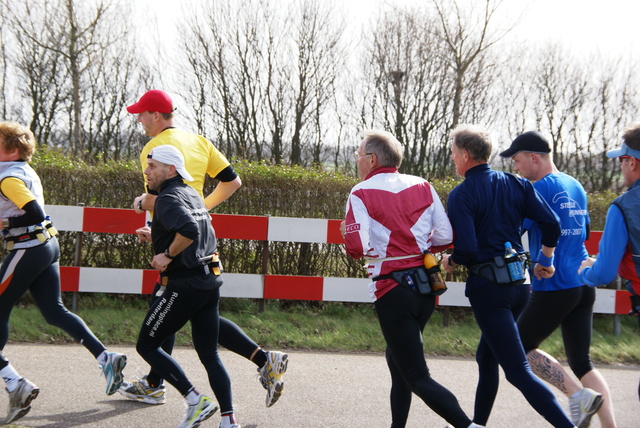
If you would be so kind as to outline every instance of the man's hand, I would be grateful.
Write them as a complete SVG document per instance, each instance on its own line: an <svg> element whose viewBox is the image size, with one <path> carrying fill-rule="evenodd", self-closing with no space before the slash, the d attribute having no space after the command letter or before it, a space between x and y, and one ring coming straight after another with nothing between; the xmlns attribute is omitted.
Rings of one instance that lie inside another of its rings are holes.
<svg viewBox="0 0 640 428"><path fill-rule="evenodd" d="M140 214L146 211L143 209L146 194L142 194L134 199L133 204L133 208L137 214Z"/></svg>
<svg viewBox="0 0 640 428"><path fill-rule="evenodd" d="M151 243L152 241L151 234L151 230L148 226L144 226L135 230L137 237L138 235L139 242L147 242Z"/></svg>
<svg viewBox="0 0 640 428"><path fill-rule="evenodd" d="M580 275L583 269L587 267L593 266L594 262L595 264L596 259L591 257L589 257L582 261L582 262L578 270L578 274Z"/></svg>
<svg viewBox="0 0 640 428"><path fill-rule="evenodd" d="M451 273L455 270L456 266L452 266L449 261L451 256L450 254L443 254L441 262L442 267L446 273Z"/></svg>
<svg viewBox="0 0 640 428"><path fill-rule="evenodd" d="M155 255L151 263L152 267L159 270L161 272L165 271L168 266L171 262L172 260L165 256L164 253L160 253Z"/></svg>
<svg viewBox="0 0 640 428"><path fill-rule="evenodd" d="M345 237L346 233L346 223L347 222L343 221L340 224L340 231L343 238Z"/></svg>
<svg viewBox="0 0 640 428"><path fill-rule="evenodd" d="M555 269L553 265L546 267L540 264L541 263L537 263L534 267L534 274L537 279L551 278L554 275Z"/></svg>

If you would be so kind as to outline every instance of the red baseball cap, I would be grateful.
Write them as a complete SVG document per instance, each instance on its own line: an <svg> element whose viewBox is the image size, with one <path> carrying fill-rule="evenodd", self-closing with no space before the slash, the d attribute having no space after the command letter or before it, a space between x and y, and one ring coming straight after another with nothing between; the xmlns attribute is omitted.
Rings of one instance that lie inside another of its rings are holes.
<svg viewBox="0 0 640 428"><path fill-rule="evenodd" d="M137 114L147 111L163 113L170 113L173 111L172 100L166 92L159 90L151 90L142 95L142 96L138 102L127 107L128 113Z"/></svg>

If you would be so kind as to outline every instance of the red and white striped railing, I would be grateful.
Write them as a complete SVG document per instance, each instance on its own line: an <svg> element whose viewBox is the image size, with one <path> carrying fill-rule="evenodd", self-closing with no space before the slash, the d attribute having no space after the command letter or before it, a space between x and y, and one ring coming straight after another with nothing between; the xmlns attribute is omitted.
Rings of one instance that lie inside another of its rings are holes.
<svg viewBox="0 0 640 428"><path fill-rule="evenodd" d="M278 275L242 274L225 272L223 276L225 284L221 289L223 297L350 302L372 302L368 290L369 279ZM212 214L212 223L219 238L282 242L333 243L341 244L343 240L339 230L340 220L334 220L216 214ZM136 294L151 294L158 274L156 270L146 270L88 267L61 267L62 291L98 292ZM58 230L65 231L132 234L146 223L146 214L136 214L132 209L117 209L51 205L47 205L46 209ZM629 312L630 305L627 291L598 289L594 312L612 314L625 314ZM469 306L468 300L464 295L464 283L448 282L449 291L437 298L440 306ZM591 232L591 239L586 242L589 254L596 254L601 232Z"/></svg>

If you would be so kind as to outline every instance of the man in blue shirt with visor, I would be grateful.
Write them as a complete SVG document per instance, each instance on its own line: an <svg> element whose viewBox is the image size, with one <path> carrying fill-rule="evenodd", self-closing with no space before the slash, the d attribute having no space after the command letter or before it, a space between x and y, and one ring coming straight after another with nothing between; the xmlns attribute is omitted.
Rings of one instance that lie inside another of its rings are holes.
<svg viewBox="0 0 640 428"><path fill-rule="evenodd" d="M599 253L596 259L588 258L583 261L579 271L580 279L587 285L595 286L610 283L618 275L624 279L632 298L632 306L635 310L640 304L640 173L640 123L634 123L624 132L621 147L607 152L607 157L619 159L624 183L628 188L627 192L615 199L609 208L602 237L599 244ZM638 394L640 395L640 384Z"/></svg>

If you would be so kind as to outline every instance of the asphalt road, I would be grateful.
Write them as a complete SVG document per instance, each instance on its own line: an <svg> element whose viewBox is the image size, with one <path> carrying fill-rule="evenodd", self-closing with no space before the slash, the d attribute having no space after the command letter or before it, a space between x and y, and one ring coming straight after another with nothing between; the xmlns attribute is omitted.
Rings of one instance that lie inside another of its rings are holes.
<svg viewBox="0 0 640 428"><path fill-rule="evenodd" d="M388 396L390 380L383 355L334 353L289 352L290 364L285 378L286 384L284 394L272 408L265 408L266 393L259 383L255 366L237 355L223 350L222 357L232 380L236 418L243 428L265 428L390 427L390 414ZM109 397L104 394L104 381L93 357L80 345L26 345L9 343L4 352L19 372L40 387L41 392L28 415L19 421L20 427L68 428L72 427L113 428L150 428L177 427L184 413L183 400L174 388L168 386L166 405L154 406L129 401L118 394ZM619 428L640 428L640 404L637 393L640 368L625 366L600 366L611 388ZM449 388L458 398L465 412L472 413L477 371L475 361L468 359L429 358L428 362L434 378ZM499 395L488 426L492 428L546 427L550 426L527 403L519 392L502 378ZM174 354L198 389L204 393L211 394L205 373L192 348L177 348ZM444 427L447 423L414 396L408 427ZM127 378L146 373L146 365L132 347L112 347L111 351L125 352L130 358L125 373ZM200 426L219 427L219 413ZM555 391L565 409L568 400ZM595 417L590 427L601 427ZM9 401L5 393L3 399Z"/></svg>

